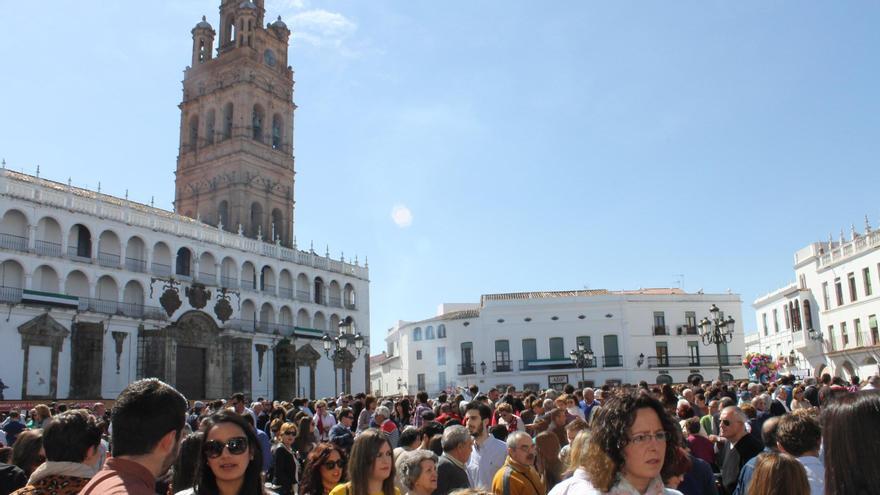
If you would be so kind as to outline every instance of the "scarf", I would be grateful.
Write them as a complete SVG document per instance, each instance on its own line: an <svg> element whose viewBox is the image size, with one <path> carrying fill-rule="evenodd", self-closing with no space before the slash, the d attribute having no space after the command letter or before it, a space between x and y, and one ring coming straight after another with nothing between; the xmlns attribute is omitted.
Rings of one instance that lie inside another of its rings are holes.
<svg viewBox="0 0 880 495"><path fill-rule="evenodd" d="M46 461L33 471L28 481L28 484L33 484L41 480L50 476L65 476L90 479L96 474L98 470L95 466L91 466L80 463L66 462Z"/></svg>
<svg viewBox="0 0 880 495"><path fill-rule="evenodd" d="M517 431L518 429L518 425L516 416L512 416L511 421L507 423L507 427L508 433L512 433Z"/></svg>
<svg viewBox="0 0 880 495"><path fill-rule="evenodd" d="M608 495L641 495L639 491L630 484L622 475L608 493ZM665 492L665 487L660 477L657 477L650 482L644 495L663 495Z"/></svg>

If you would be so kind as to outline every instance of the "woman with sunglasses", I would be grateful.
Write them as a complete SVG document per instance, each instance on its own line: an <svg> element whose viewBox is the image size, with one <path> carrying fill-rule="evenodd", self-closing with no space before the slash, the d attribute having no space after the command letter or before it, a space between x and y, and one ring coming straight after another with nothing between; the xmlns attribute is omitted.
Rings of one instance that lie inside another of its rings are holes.
<svg viewBox="0 0 880 495"><path fill-rule="evenodd" d="M309 455L304 470L304 474L300 489L300 495L328 495L342 480L345 468L344 454L340 447L331 443L320 443Z"/></svg>
<svg viewBox="0 0 880 495"><path fill-rule="evenodd" d="M571 495L609 493L616 495L645 495L680 494L677 490L665 488L660 474L667 475L672 468L677 448L682 444L681 431L661 402L647 394L637 393L610 398L596 414L586 448L577 460L579 467L569 479L557 484L548 495Z"/></svg>
<svg viewBox="0 0 880 495"><path fill-rule="evenodd" d="M204 437L193 488L178 493L181 495L265 495L261 475L262 455L253 425L232 411L223 411L206 418L200 427Z"/></svg>
<svg viewBox="0 0 880 495"><path fill-rule="evenodd" d="M279 435L280 441L274 445L272 453L273 457L272 470L272 483L279 487L278 492L279 495L290 495L296 492L294 489L297 483L299 470L299 464L292 449L292 445L297 432L295 425L292 423L283 423L279 429Z"/></svg>
<svg viewBox="0 0 880 495"><path fill-rule="evenodd" d="M370 428L358 435L353 445L348 465L348 477L350 481L334 488L329 495L400 495L399 491L395 486L395 469L393 459L393 450L386 436L379 429Z"/></svg>

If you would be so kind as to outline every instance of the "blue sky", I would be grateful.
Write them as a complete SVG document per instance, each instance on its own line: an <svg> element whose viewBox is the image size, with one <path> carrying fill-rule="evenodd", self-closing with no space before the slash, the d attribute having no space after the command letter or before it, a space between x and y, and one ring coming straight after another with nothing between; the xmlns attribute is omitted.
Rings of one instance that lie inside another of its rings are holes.
<svg viewBox="0 0 880 495"><path fill-rule="evenodd" d="M589 288L627 289L679 285L690 291L733 291L743 295L745 330L754 330L753 299L792 280L793 251L853 223L861 230L866 213L880 227L880 206L876 198L880 150L880 3L868 1L674 2L480 2L267 0L267 20L280 14L292 28L291 63L295 69L296 215L298 243L370 260L373 352L384 349L381 338L397 319L414 320L432 316L441 302L477 302L481 293ZM172 2L106 2L84 9L81 2L60 0L39 8L5 9L0 58L0 155L13 168L55 179L95 188L100 180L102 191L170 208L177 150L182 71L190 62L191 28L205 14L216 29L219 0L179 0ZM398 225L391 216L395 207L412 221Z"/></svg>

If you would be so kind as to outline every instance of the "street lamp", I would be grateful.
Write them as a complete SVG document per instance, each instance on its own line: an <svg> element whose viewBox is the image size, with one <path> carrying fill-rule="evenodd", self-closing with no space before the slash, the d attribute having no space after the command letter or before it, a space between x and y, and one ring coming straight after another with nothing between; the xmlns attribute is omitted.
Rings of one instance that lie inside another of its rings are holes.
<svg viewBox="0 0 880 495"><path fill-rule="evenodd" d="M823 335L821 331L817 331L817 330L813 328L809 328L808 333L809 338L814 341L820 341L823 339Z"/></svg>
<svg viewBox="0 0 880 495"><path fill-rule="evenodd" d="M587 349L584 341L577 341L577 349L570 350L570 359L575 365L581 369L582 380L581 381L581 386L585 381L585 367L592 367L594 362L595 356L591 349Z"/></svg>
<svg viewBox="0 0 880 495"><path fill-rule="evenodd" d="M718 364L719 380L722 380L723 371L721 353L721 344L725 344L730 343L733 339L735 320L729 316L725 319L715 304L712 304L710 308L710 318L704 317L699 324L701 339L704 345L715 345Z"/></svg>
<svg viewBox="0 0 880 495"><path fill-rule="evenodd" d="M401 392L401 388L406 388L406 386L407 386L405 382L403 382L402 378L398 377L397 381L398 393L399 395L403 395Z"/></svg>
<svg viewBox="0 0 880 495"><path fill-rule="evenodd" d="M350 347L354 347L356 354L355 360L359 357L364 346L364 337L359 333L351 335L353 321L350 316L339 322L339 335L332 338L329 334L325 333L322 339L323 348L326 356L332 360L334 372L334 394L338 396L338 361Z"/></svg>
<svg viewBox="0 0 880 495"><path fill-rule="evenodd" d="M485 375L487 366L485 362L486 361L481 361L480 366L482 374Z"/></svg>

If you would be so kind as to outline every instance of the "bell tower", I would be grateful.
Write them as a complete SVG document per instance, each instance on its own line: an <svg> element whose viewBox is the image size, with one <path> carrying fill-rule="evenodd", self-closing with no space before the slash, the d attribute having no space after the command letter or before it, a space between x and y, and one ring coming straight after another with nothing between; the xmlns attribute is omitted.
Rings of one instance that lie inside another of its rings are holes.
<svg viewBox="0 0 880 495"><path fill-rule="evenodd" d="M220 7L220 27L215 56L214 47L216 33L204 17L192 31L193 41L192 64L184 72L179 151L175 183L175 211L231 232L241 231L244 235L288 246L292 245L294 220L294 190L293 121L296 106L293 101L293 70L288 64L289 29L280 18L262 28L265 11L263 1L222 0Z"/></svg>

